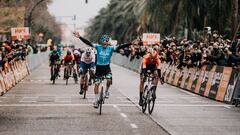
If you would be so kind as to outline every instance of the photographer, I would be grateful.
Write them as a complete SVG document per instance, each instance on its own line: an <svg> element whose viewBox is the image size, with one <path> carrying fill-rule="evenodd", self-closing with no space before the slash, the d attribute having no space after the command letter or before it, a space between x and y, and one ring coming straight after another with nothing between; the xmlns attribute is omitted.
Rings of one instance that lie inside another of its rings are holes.
<svg viewBox="0 0 240 135"><path fill-rule="evenodd" d="M226 60L224 59L224 55L223 51L219 48L218 42L215 42L213 45L213 49L211 53L210 57L213 63L213 65L224 66L226 65Z"/></svg>

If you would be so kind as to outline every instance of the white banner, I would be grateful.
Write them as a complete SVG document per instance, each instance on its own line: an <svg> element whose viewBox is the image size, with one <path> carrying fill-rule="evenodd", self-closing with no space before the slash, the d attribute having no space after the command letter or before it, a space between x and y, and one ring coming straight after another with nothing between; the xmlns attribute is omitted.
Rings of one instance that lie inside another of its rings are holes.
<svg viewBox="0 0 240 135"><path fill-rule="evenodd" d="M18 27L14 28L11 28L11 33L12 39L17 39L21 38L24 39L28 39L30 36L29 27Z"/></svg>
<svg viewBox="0 0 240 135"><path fill-rule="evenodd" d="M144 45L156 44L160 43L160 33L143 33L143 40L142 38Z"/></svg>

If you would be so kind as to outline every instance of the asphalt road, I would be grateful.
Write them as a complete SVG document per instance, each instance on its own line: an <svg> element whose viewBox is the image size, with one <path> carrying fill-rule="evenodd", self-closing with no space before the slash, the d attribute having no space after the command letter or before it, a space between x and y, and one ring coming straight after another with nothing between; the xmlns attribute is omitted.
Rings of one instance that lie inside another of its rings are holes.
<svg viewBox="0 0 240 135"><path fill-rule="evenodd" d="M92 103L94 98L93 91L93 87L90 87L87 95L87 99L83 99L83 97L78 94L79 90L79 84L74 84L73 79L70 79L68 87L65 85L65 81L62 79L58 79L55 85L52 85L49 79L49 68L46 63L40 66L31 73L31 75L26 78L12 89L6 94L0 98L0 134L3 135L76 135L152 135L166 135L168 134L159 124L152 120L152 118L142 113L139 109L136 104L132 103L127 96L123 95L114 84L111 88L110 98L106 100L103 106L103 111L102 115L97 114L99 110L92 107ZM115 66L113 70L115 70Z"/></svg>
<svg viewBox="0 0 240 135"><path fill-rule="evenodd" d="M110 98L107 99L103 107L103 114L100 116L97 109L92 108L93 96L93 87L91 86L87 94L87 99L83 99L83 97L78 94L79 90L79 84L74 84L73 79L70 80L70 84L66 87L65 81L61 79L57 80L55 85L52 85L49 80L49 68L47 64L43 64L35 70L25 79L6 94L0 98L0 134L6 135L26 135L30 134L49 135L60 135L72 134L91 135L165 135L169 134L176 135L240 135L240 108L236 108L232 106L205 98L165 84L158 86L156 106L152 115L142 113L138 105L138 93L139 75L136 73L115 65L111 64L113 75L113 84L110 90Z"/></svg>

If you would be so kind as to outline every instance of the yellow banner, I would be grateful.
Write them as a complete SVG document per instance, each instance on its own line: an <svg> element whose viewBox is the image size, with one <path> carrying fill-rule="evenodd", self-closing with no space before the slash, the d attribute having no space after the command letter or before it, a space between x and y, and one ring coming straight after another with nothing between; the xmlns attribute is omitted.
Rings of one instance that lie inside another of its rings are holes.
<svg viewBox="0 0 240 135"><path fill-rule="evenodd" d="M12 27L24 27L24 20L25 8L23 7L3 7L5 8L0 8L0 32L2 33L6 32L10 32Z"/></svg>

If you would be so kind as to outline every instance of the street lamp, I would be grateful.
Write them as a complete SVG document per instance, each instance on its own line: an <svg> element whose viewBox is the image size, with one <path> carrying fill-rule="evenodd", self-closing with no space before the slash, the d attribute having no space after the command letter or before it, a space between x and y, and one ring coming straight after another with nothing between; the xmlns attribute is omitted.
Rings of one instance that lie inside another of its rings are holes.
<svg viewBox="0 0 240 135"><path fill-rule="evenodd" d="M32 20L32 16L33 12L38 5L44 1L46 0L40 0L40 1L35 4L37 5L34 5L30 12L30 13L27 19L28 23L28 25L27 25L31 31Z"/></svg>

